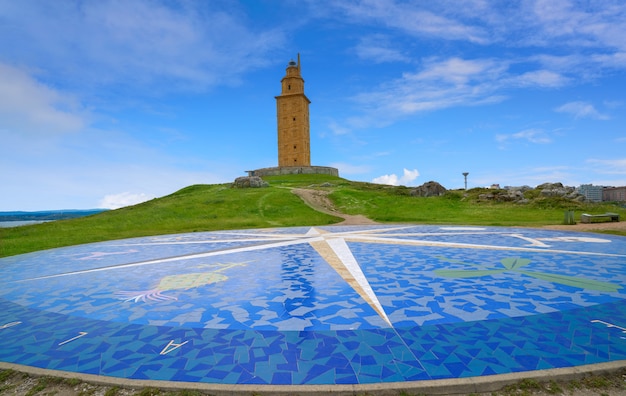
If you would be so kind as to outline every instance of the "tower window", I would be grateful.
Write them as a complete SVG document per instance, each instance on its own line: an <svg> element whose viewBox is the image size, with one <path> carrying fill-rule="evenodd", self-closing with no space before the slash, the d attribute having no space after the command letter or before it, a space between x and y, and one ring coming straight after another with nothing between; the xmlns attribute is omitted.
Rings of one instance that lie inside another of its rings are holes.
<svg viewBox="0 0 626 396"><path fill-rule="evenodd" d="M293 121L297 120L295 119L297 118L293 117Z"/></svg>
<svg viewBox="0 0 626 396"><path fill-rule="evenodd" d="M291 88L291 85L288 85L288 90L292 89Z"/></svg>
<svg viewBox="0 0 626 396"><path fill-rule="evenodd" d="M294 145L293 148L296 149L296 145Z"/></svg>

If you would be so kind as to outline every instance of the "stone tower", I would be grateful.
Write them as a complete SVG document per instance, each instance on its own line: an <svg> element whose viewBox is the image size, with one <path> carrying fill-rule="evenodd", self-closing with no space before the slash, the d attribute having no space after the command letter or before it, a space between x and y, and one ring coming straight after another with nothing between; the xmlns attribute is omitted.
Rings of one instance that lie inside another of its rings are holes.
<svg viewBox="0 0 626 396"><path fill-rule="evenodd" d="M307 167L311 166L310 151L309 100L304 93L304 81L301 75L300 57L298 53L297 63L291 59L286 69L286 74L281 81L282 91L280 95L276 96L277 112L278 152L278 167L298 167L303 166Z"/></svg>
<svg viewBox="0 0 626 396"><path fill-rule="evenodd" d="M298 53L297 62L292 60L287 64L286 75L281 79L282 91L279 96L275 96L277 109L278 155L278 167L261 168L254 170L248 170L248 176L260 176L258 177L297 174L322 174L334 176L339 176L337 168L322 166L311 166L310 151L309 100L304 93L304 81L301 75L300 57Z"/></svg>

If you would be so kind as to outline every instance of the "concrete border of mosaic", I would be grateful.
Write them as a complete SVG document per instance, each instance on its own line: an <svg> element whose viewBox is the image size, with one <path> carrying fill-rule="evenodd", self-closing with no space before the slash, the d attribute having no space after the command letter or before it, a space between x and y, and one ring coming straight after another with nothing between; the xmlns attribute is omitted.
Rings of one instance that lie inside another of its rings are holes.
<svg viewBox="0 0 626 396"><path fill-rule="evenodd" d="M579 379L589 375L599 375L615 373L626 368L626 360L617 361L573 367L513 373L476 377L421 381L342 385L261 385L219 384L128 379L45 369L10 363L0 362L0 369L9 369L35 376L50 376L68 379L76 379L93 384L134 388L145 388L150 387L173 391L180 390L193 390L209 392L214 395L315 395L319 394L350 395L361 393L376 395L390 395L401 391L437 395L446 395L494 392L525 379L531 379L543 382L551 381L567 381Z"/></svg>

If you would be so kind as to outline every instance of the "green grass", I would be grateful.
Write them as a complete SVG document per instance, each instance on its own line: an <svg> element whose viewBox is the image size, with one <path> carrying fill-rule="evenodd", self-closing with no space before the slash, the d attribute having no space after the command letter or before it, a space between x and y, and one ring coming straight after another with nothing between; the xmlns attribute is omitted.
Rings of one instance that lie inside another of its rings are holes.
<svg viewBox="0 0 626 396"><path fill-rule="evenodd" d="M616 212L626 217L626 208L606 204L576 204L565 200L535 198L530 204L522 205L511 203L480 202L478 196L485 190L481 189L449 191L445 196L424 198L410 196L408 188L357 182L326 175L290 175L267 177L270 187L251 189L232 189L229 184L191 186L167 196L137 205L82 218L57 221L36 225L13 228L0 228L0 257L64 246L132 237L217 230L300 226L333 224L341 219L315 211L304 204L290 189L299 187L327 190L337 209L348 214L362 214L374 220L385 223L404 223L515 226L538 226L563 223L565 210L574 210L578 219L582 212L597 213Z"/></svg>
<svg viewBox="0 0 626 396"><path fill-rule="evenodd" d="M161 390L156 388L145 388L135 393L135 396L156 396L161 394Z"/></svg>
<svg viewBox="0 0 626 396"><path fill-rule="evenodd" d="M615 205L607 204L581 204L558 198L538 198L525 205L508 202L480 202L478 196L486 191L485 189L462 190L450 191L442 197L410 197L408 188L376 185L367 183L351 183L351 185L338 185L330 196L340 211L350 214L361 214L380 222L402 222L432 224L453 224L503 226L537 226L562 224L565 210L573 210L578 218L582 212L599 213L610 211L620 213L622 217L626 214L626 210Z"/></svg>
<svg viewBox="0 0 626 396"><path fill-rule="evenodd" d="M106 391L104 394L104 396L115 396L119 394L120 390L120 388L116 386L115 386L106 390Z"/></svg>
<svg viewBox="0 0 626 396"><path fill-rule="evenodd" d="M338 222L338 218L317 212L308 207L295 195L285 188L233 189L226 185L195 185L183 189L173 194L137 205L77 219L63 220L23 227L0 229L0 257L57 247L108 240L152 235L217 230L328 224Z"/></svg>

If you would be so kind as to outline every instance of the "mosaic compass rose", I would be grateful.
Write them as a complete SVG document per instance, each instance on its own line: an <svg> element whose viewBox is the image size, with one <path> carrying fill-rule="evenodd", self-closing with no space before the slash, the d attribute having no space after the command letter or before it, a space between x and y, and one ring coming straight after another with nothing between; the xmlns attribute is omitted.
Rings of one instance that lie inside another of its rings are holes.
<svg viewBox="0 0 626 396"><path fill-rule="evenodd" d="M236 384L326 384L404 381L494 374L626 359L624 339L626 288L626 239L620 237L515 228L393 225L330 226L221 231L147 237L82 245L0 259L3 286L0 290L0 361L94 374L129 378Z"/></svg>
<svg viewBox="0 0 626 396"><path fill-rule="evenodd" d="M55 278L139 270L147 274L162 266L214 258L219 259L236 256L249 258L243 262L216 263L211 265L204 265L206 271L186 271L167 274L155 280L156 284L144 291L134 289L114 291L115 295L126 301L142 302L178 300L174 293L223 282L229 279L228 271L236 267L245 267L268 251L302 245L312 247L319 257L328 265L371 307L387 326L393 327L392 320L380 298L373 288L358 259L354 255L350 245L356 243L370 245L440 249L473 249L477 250L538 253L563 253L579 255L608 255L612 254L583 250L576 252L553 248L549 243L592 245L606 243L607 239L582 237L538 237L516 232L505 232L477 227L445 227L416 232L415 225L359 228L328 228L320 227L302 228L303 232L279 230L230 231L210 233L209 238L182 236L153 237L148 240L121 242L110 246L126 249L118 252L90 252L86 257L97 257L92 267L23 279L17 282L49 280ZM436 277L463 279L498 275L508 273L518 273L540 280L592 290L608 292L616 292L621 288L620 284L557 273L522 269L530 263L530 259L505 257L500 259L503 269L459 269L437 268L431 271ZM142 249L155 249L168 247L193 248L193 252L159 257L154 259L108 263L98 266L104 257L116 257L125 253L133 254ZM443 264L447 263L469 265L461 261L443 256L434 257ZM85 261L83 257L77 257L76 261ZM417 277L409 282L420 281ZM385 265L384 259L378 264Z"/></svg>

